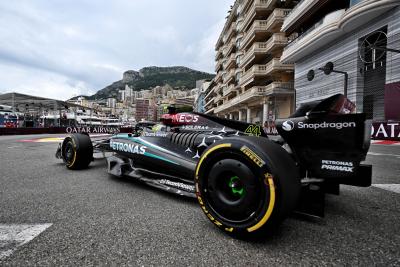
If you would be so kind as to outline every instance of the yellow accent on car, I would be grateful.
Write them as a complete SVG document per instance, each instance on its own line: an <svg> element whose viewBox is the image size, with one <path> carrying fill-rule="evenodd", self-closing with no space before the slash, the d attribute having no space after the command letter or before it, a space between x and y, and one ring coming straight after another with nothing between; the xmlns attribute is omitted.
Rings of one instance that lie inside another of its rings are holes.
<svg viewBox="0 0 400 267"><path fill-rule="evenodd" d="M71 138L72 144L73 142L73 146L74 150L73 148L74 156L72 161L73 162L69 164L68 167L72 167L74 164L76 160L76 146L75 142L73 138Z"/></svg>
<svg viewBox="0 0 400 267"><path fill-rule="evenodd" d="M256 153L246 146L242 146L240 150L255 163L260 167L261 167L266 164L265 163Z"/></svg>
<svg viewBox="0 0 400 267"><path fill-rule="evenodd" d="M247 229L248 232L252 232L258 229L264 225L270 217L272 213L275 203L275 188L273 180L272 175L268 173L266 173L265 176L266 180L267 180L269 185L270 195L269 204L266 212L263 218L255 225Z"/></svg>
<svg viewBox="0 0 400 267"><path fill-rule="evenodd" d="M245 131L244 133L250 136L255 136L257 137L261 135L261 126L259 125L249 125Z"/></svg>
<svg viewBox="0 0 400 267"><path fill-rule="evenodd" d="M218 149L223 148L231 147L231 145L230 143L226 143L224 144L220 144L213 147L205 153L204 154L200 159L196 169L196 174L195 172L196 179L198 176L199 170L202 163L205 158L212 152Z"/></svg>

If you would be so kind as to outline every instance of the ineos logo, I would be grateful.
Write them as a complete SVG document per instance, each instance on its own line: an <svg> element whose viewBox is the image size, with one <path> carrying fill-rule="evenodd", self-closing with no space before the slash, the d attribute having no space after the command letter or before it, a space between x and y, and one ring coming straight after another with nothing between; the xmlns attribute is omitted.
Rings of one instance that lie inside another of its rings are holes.
<svg viewBox="0 0 400 267"><path fill-rule="evenodd" d="M283 121L282 128L282 129L286 131L290 131L294 129L294 122L293 122L289 120L284 122Z"/></svg>

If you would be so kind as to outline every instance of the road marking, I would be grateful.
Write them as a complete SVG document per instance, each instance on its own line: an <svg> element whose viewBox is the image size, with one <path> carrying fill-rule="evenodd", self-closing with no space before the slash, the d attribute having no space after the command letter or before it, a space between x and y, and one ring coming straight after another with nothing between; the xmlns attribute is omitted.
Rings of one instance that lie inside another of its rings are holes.
<svg viewBox="0 0 400 267"><path fill-rule="evenodd" d="M19 148L23 147L19 145L17 146L10 146L6 148L10 149Z"/></svg>
<svg viewBox="0 0 400 267"><path fill-rule="evenodd" d="M389 191L394 192L400 194L400 184L372 184L372 186Z"/></svg>
<svg viewBox="0 0 400 267"><path fill-rule="evenodd" d="M400 158L400 154L388 154L382 153L368 152L368 155L377 156L391 156L395 157Z"/></svg>
<svg viewBox="0 0 400 267"><path fill-rule="evenodd" d="M47 224L0 224L0 260L5 258L9 256L21 246L29 242L53 224Z"/></svg>
<svg viewBox="0 0 400 267"><path fill-rule="evenodd" d="M44 138L28 139L18 140L18 142L29 143L49 143L58 142L56 143L63 141L65 137L46 137L48 138ZM111 134L90 134L91 139L92 138L105 137L111 136Z"/></svg>
<svg viewBox="0 0 400 267"><path fill-rule="evenodd" d="M59 137L53 137L51 138L44 138L32 139L28 139L20 140L17 142L21 142L36 143L45 143L56 142L60 142L65 138Z"/></svg>
<svg viewBox="0 0 400 267"><path fill-rule="evenodd" d="M400 145L400 141L383 140L371 140L371 144L378 145Z"/></svg>

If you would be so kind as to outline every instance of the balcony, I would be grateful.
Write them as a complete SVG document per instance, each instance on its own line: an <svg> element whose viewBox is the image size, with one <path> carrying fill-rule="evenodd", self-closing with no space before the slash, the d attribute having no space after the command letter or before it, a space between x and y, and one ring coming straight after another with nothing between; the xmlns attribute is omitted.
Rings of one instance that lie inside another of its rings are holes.
<svg viewBox="0 0 400 267"><path fill-rule="evenodd" d="M233 67L235 67L236 59L236 54L231 54L231 56L229 57L224 65L224 69L228 70L232 68Z"/></svg>
<svg viewBox="0 0 400 267"><path fill-rule="evenodd" d="M210 114L214 113L214 107L211 108L206 110L205 113L206 114Z"/></svg>
<svg viewBox="0 0 400 267"><path fill-rule="evenodd" d="M235 69L232 69L228 72L227 72L223 80L223 83L226 84L232 81L235 77Z"/></svg>
<svg viewBox="0 0 400 267"><path fill-rule="evenodd" d="M256 35L261 35L258 37L265 39L269 35L275 32L279 32L282 24L286 15L290 12L290 9L275 9L268 18L267 20L255 20L252 25L249 29L245 34L244 39L243 37L241 48L247 48L256 37Z"/></svg>
<svg viewBox="0 0 400 267"><path fill-rule="evenodd" d="M318 49L331 43L345 35L368 23L370 21L395 7L400 5L399 0L387 0L383 1L367 0L362 1L352 1L351 7L346 10L344 9L333 12L325 16L322 20L318 22L305 32L286 46L281 57L281 62L295 62L311 54Z"/></svg>
<svg viewBox="0 0 400 267"><path fill-rule="evenodd" d="M222 82L222 73L220 70L215 77L215 83L218 83Z"/></svg>
<svg viewBox="0 0 400 267"><path fill-rule="evenodd" d="M257 13L260 12L272 11L274 8L275 0L255 0L251 6L247 11L246 15L242 23L240 30L241 31L247 28L251 23L254 19Z"/></svg>
<svg viewBox="0 0 400 267"><path fill-rule="evenodd" d="M219 60L216 62L215 71L217 74L218 72L221 68L223 65L221 60Z"/></svg>
<svg viewBox="0 0 400 267"><path fill-rule="evenodd" d="M222 97L222 95L218 94L217 95L215 98L214 96L213 103L217 103L223 100Z"/></svg>
<svg viewBox="0 0 400 267"><path fill-rule="evenodd" d="M241 78L240 84L242 87L247 85L254 81L255 79L260 77L264 78L278 71L290 71L294 69L294 65L292 64L282 64L278 58L273 58L268 64L262 65L255 65L246 72Z"/></svg>
<svg viewBox="0 0 400 267"><path fill-rule="evenodd" d="M245 54L240 63L240 68L245 68L252 62L257 58L264 56L284 47L287 43L287 38L284 33L276 33L272 35L272 37L266 42L255 42L250 49L245 52Z"/></svg>
<svg viewBox="0 0 400 267"><path fill-rule="evenodd" d="M289 95L294 93L294 87L292 82L283 83L281 82L274 82L266 86L257 86L253 87L241 94L235 97L221 105L215 108L214 111L216 113L230 109L236 109L236 105L248 104L252 102L259 101L261 97L265 96L278 95Z"/></svg>
<svg viewBox="0 0 400 267"><path fill-rule="evenodd" d="M223 91L223 96L228 96L232 93L235 92L236 87L234 86L236 85L233 84L229 85L230 86L224 88Z"/></svg>
<svg viewBox="0 0 400 267"><path fill-rule="evenodd" d="M236 24L232 23L231 25L225 34L226 42L228 42L233 37L236 32Z"/></svg>
<svg viewBox="0 0 400 267"><path fill-rule="evenodd" d="M215 59L215 61L218 61L221 57L222 59L223 54L222 53L222 49L218 49L216 52Z"/></svg>
<svg viewBox="0 0 400 267"><path fill-rule="evenodd" d="M217 93L216 93L219 89L220 85L216 84L218 85L216 85L209 91L205 97L205 99L211 98L211 100L214 95L215 97Z"/></svg>
<svg viewBox="0 0 400 267"><path fill-rule="evenodd" d="M236 47L236 43L234 39L232 39L230 43L227 46L226 56L228 56L234 51Z"/></svg>
<svg viewBox="0 0 400 267"><path fill-rule="evenodd" d="M227 44L223 46L222 51L223 57L226 57L228 53L228 42Z"/></svg>
<svg viewBox="0 0 400 267"><path fill-rule="evenodd" d="M297 23L296 22L319 2L319 0L302 0L296 5L288 15L285 20L280 31L285 32L293 25Z"/></svg>
<svg viewBox="0 0 400 267"><path fill-rule="evenodd" d="M212 98L210 98L210 100L206 102L205 106L206 108L213 107L212 103L213 104L214 103L214 99Z"/></svg>
<svg viewBox="0 0 400 267"><path fill-rule="evenodd" d="M250 5L254 0L243 0L242 9L242 13L245 12L246 12L246 11Z"/></svg>
<svg viewBox="0 0 400 267"><path fill-rule="evenodd" d="M223 34L221 34L218 39L215 45L215 50L219 50L223 45Z"/></svg>

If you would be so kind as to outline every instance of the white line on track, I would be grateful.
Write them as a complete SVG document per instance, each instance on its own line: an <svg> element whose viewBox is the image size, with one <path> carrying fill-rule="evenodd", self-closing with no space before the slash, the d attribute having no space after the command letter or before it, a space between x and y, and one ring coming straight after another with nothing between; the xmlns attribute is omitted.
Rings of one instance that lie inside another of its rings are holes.
<svg viewBox="0 0 400 267"><path fill-rule="evenodd" d="M19 247L29 242L53 224L0 224L0 260L9 256Z"/></svg>
<svg viewBox="0 0 400 267"><path fill-rule="evenodd" d="M9 149L19 148L23 146L18 146L20 145L16 146L12 146L6 147Z"/></svg>
<svg viewBox="0 0 400 267"><path fill-rule="evenodd" d="M368 152L368 155L377 156L391 156L395 157L400 158L400 154L388 154L382 153Z"/></svg>
<svg viewBox="0 0 400 267"><path fill-rule="evenodd" d="M389 191L394 192L400 194L400 184L372 184L372 186Z"/></svg>

